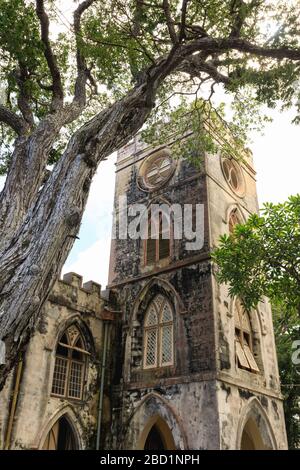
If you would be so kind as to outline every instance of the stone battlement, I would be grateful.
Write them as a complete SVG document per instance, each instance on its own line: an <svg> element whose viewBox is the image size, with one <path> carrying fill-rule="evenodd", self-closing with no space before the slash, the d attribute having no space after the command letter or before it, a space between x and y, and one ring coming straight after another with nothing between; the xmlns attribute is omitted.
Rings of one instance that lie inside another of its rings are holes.
<svg viewBox="0 0 300 470"><path fill-rule="evenodd" d="M71 272L64 275L62 279L57 280L48 298L49 302L57 304L78 311L83 314L94 314L97 316L101 316L104 308L104 301L101 295L101 285L93 281L83 282L82 276L76 273Z"/></svg>
<svg viewBox="0 0 300 470"><path fill-rule="evenodd" d="M63 279L58 281L74 287L76 287L85 291L89 293L95 293L101 296L101 285L95 282L90 280L90 281L83 283L83 279L82 276L76 273L72 272L63 275Z"/></svg>

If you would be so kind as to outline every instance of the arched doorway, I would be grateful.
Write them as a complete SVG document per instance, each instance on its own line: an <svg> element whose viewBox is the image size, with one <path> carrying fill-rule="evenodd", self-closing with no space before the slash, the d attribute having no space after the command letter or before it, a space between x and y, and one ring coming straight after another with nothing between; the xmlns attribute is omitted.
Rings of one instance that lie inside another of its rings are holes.
<svg viewBox="0 0 300 470"><path fill-rule="evenodd" d="M188 448L187 441L183 426L180 418L166 400L155 392L152 392L143 399L135 409L126 424L126 429L122 445L124 449L133 450L144 450L146 446L152 445L150 439L155 438L154 442L156 446L160 445L163 450L183 450ZM150 432L151 434L146 445L146 442ZM159 438L157 437L156 430L159 434ZM152 429L154 425L156 429ZM161 445L161 440L163 445Z"/></svg>
<svg viewBox="0 0 300 470"><path fill-rule="evenodd" d="M167 423L160 416L156 415L149 419L140 437L139 442L138 449L151 450L175 450L176 448L173 436L171 431Z"/></svg>
<svg viewBox="0 0 300 470"><path fill-rule="evenodd" d="M275 437L267 415L259 400L253 396L242 410L238 427L237 434L236 448L242 450L268 450L277 449Z"/></svg>
<svg viewBox="0 0 300 470"><path fill-rule="evenodd" d="M57 420L48 433L45 440L43 445L42 450L78 450L78 443L74 432L71 425L66 416L62 416L59 420Z"/></svg>
<svg viewBox="0 0 300 470"><path fill-rule="evenodd" d="M148 435L144 446L144 450L166 450L166 448L162 437L158 427L155 424L151 429Z"/></svg>
<svg viewBox="0 0 300 470"><path fill-rule="evenodd" d="M268 449L268 447L264 442L255 421L254 420L250 418L247 422L243 430L241 441L241 450L264 450Z"/></svg>

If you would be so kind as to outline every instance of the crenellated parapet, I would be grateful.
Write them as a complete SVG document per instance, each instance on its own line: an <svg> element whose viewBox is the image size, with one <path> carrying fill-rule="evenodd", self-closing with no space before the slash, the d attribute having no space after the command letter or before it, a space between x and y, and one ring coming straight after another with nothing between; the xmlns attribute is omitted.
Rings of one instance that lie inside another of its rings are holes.
<svg viewBox="0 0 300 470"><path fill-rule="evenodd" d="M112 315L108 315L109 308L107 300L104 299L101 294L101 285L93 281L83 282L82 276L76 273L71 272L63 275L63 278L57 281L54 286L48 299L49 302L62 306L80 313L84 315L94 315L100 319L113 319Z"/></svg>

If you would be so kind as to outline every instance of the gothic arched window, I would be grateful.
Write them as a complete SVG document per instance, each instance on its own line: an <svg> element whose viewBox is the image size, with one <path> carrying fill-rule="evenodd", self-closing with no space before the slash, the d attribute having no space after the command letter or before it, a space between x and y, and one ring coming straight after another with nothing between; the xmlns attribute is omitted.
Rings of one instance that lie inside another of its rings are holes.
<svg viewBox="0 0 300 470"><path fill-rule="evenodd" d="M148 230L147 237L145 241L144 256L144 264L147 265L155 264L161 260L169 257L171 253L171 239L172 233L171 229L172 227L170 221L170 215L165 213L161 211L153 215L149 209L148 214Z"/></svg>
<svg viewBox="0 0 300 470"><path fill-rule="evenodd" d="M229 233L232 234L235 226L241 223L240 217L239 217L237 208L234 208L230 213L228 223L229 229Z"/></svg>
<svg viewBox="0 0 300 470"><path fill-rule="evenodd" d="M84 376L88 353L85 348L83 339L80 330L74 325L67 328L57 344L55 362L52 385L52 395L74 399L82 399L83 389Z"/></svg>
<svg viewBox="0 0 300 470"><path fill-rule="evenodd" d="M172 309L168 301L162 295L158 295L150 304L146 313L144 324L144 369L168 366L174 365L174 345L174 335L173 314Z"/></svg>
<svg viewBox="0 0 300 470"><path fill-rule="evenodd" d="M236 356L238 367L248 370L252 372L259 372L259 369L255 360L253 353L253 337L249 314L244 308L239 300L236 300L234 310L235 333Z"/></svg>

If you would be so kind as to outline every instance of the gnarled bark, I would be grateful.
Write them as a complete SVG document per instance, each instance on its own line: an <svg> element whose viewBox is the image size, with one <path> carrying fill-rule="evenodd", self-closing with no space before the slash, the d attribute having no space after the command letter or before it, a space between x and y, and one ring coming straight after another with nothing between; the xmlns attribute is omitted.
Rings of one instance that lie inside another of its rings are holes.
<svg viewBox="0 0 300 470"><path fill-rule="evenodd" d="M16 353L25 346L41 309L71 249L79 229L91 182L98 165L103 159L126 143L144 123L153 105L153 85L148 87L144 84L131 92L127 97L101 113L74 134L64 154L40 191L36 192L29 209L25 211L21 207L22 215L20 224L12 223L13 227L2 250L0 262L0 325L1 337L6 346L6 360L1 372L0 388L16 359ZM30 146L27 141L23 144L27 150ZM55 137L54 129L50 139ZM22 191L26 189L23 184Z"/></svg>

